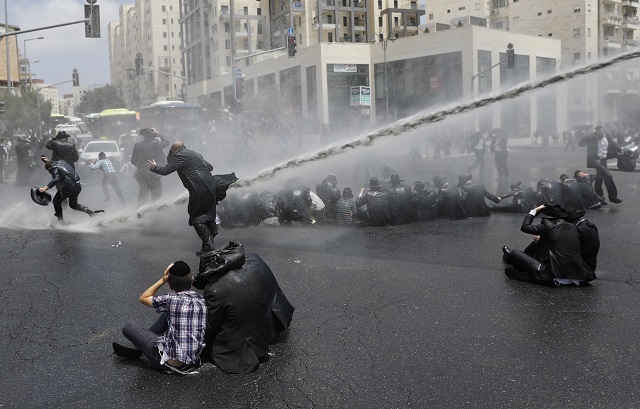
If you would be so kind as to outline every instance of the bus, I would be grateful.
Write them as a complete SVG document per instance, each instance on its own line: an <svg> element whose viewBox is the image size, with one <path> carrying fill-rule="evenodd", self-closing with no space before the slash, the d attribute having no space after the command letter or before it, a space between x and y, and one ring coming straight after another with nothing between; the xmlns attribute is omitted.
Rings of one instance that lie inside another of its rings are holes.
<svg viewBox="0 0 640 409"><path fill-rule="evenodd" d="M96 132L92 131L94 138L100 138L105 137L109 139L117 140L121 134L128 134L132 131L137 131L138 125L138 117L136 112L121 108L116 109L108 109L100 112L97 120L94 124Z"/></svg>
<svg viewBox="0 0 640 409"><path fill-rule="evenodd" d="M200 147L206 144L208 131L206 123L203 117L203 110L201 106L197 104L185 103L181 101L164 101L154 103L149 106L143 107L139 109L140 121L140 128L154 128L162 134L182 141L194 147Z"/></svg>
<svg viewBox="0 0 640 409"><path fill-rule="evenodd" d="M49 121L49 125L53 128L58 125L61 125L67 123L67 119L64 115L60 114L52 113L50 116Z"/></svg>

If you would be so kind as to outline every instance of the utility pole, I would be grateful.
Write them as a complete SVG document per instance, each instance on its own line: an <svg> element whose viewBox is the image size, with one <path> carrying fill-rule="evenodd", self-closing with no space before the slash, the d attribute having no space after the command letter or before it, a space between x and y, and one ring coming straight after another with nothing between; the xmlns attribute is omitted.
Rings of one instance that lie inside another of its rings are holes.
<svg viewBox="0 0 640 409"><path fill-rule="evenodd" d="M11 79L10 66L10 61L9 54L10 50L9 43L10 38L5 38L6 52L5 51L6 59L7 82L7 87L11 93L13 86ZM8 17L7 4L7 0L4 1L5 21L5 33L9 33Z"/></svg>
<svg viewBox="0 0 640 409"><path fill-rule="evenodd" d="M234 0L230 0L230 29L231 63L231 77L233 89L233 106L235 106L237 99L237 90L235 78L235 68L236 70L235 55L236 48L235 39L235 11L234 9L235 5Z"/></svg>

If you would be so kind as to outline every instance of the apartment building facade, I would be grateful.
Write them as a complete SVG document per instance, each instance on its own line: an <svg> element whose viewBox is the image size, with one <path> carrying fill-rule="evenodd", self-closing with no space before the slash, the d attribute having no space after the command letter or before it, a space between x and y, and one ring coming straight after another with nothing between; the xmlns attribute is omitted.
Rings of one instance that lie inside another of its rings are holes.
<svg viewBox="0 0 640 409"><path fill-rule="evenodd" d="M111 83L123 91L123 96L128 108L134 109L161 101L182 99L184 92L183 79L185 75L182 63L180 17L180 1L176 0L138 0L133 4L121 5L119 12L119 20L108 24ZM143 70L141 74L136 74L135 66L137 57L141 58Z"/></svg>
<svg viewBox="0 0 640 409"><path fill-rule="evenodd" d="M61 112L59 93L58 89L56 87L48 85L42 80L33 78L31 86L34 91L38 94L42 101L49 101L52 107L51 112L53 114L60 114Z"/></svg>
<svg viewBox="0 0 640 409"><path fill-rule="evenodd" d="M639 45L640 25L638 18L639 2L635 0L577 0L573 1L535 0L428 0L426 8L426 24L447 23L455 19L464 25L473 18L485 18L489 27L538 37L559 39L562 43L562 58L557 68L564 69L592 63L601 58L609 57L621 52L637 50ZM580 125L618 121L619 109L625 100L625 94L638 94L639 70L628 66L623 68L617 67L598 75L598 81L575 81L567 87L570 125Z"/></svg>
<svg viewBox="0 0 640 409"><path fill-rule="evenodd" d="M19 50L17 44L17 36L13 35L11 36L0 39L0 87L19 87L20 83L20 61ZM8 25L8 32L12 32L21 30L18 26ZM9 53L8 57L9 63L9 70L7 73L7 40L9 47ZM0 33L3 34L7 32L4 23L0 27Z"/></svg>

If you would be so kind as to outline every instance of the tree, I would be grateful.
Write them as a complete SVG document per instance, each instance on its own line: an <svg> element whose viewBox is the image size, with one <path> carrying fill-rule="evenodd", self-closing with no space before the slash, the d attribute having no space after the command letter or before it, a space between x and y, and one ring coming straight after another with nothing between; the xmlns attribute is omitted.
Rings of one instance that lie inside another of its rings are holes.
<svg viewBox="0 0 640 409"><path fill-rule="evenodd" d="M5 127L0 127L4 129L11 135L17 130L36 130L39 128L38 119L39 118L38 111L37 96L36 92L32 92L22 91L22 95L13 95L5 90L0 93L0 100L4 101L6 105L6 112L0 116L0 119ZM50 102L41 100L40 107L40 117L43 121L50 117L52 107Z"/></svg>
<svg viewBox="0 0 640 409"><path fill-rule="evenodd" d="M100 112L106 109L123 108L126 106L119 89L111 85L106 85L106 86L88 91L83 97L81 102L76 109L77 112L87 114Z"/></svg>

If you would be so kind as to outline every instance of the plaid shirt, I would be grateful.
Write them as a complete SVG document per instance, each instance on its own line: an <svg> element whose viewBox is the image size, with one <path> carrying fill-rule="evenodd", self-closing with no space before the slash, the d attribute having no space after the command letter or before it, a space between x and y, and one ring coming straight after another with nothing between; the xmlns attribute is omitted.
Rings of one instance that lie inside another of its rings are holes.
<svg viewBox="0 0 640 409"><path fill-rule="evenodd" d="M156 343L161 355L161 365L168 359L173 359L189 364L199 362L200 354L205 346L204 341L207 313L205 301L202 295L194 291L183 291L178 293L171 292L165 295L156 296L152 297L152 305L158 313L167 312L168 316L168 329L159 339Z"/></svg>
<svg viewBox="0 0 640 409"><path fill-rule="evenodd" d="M115 174L116 172L110 160L108 159L104 159L100 160L94 164L90 165L90 168L93 170L98 169L102 169L104 172L104 174Z"/></svg>

